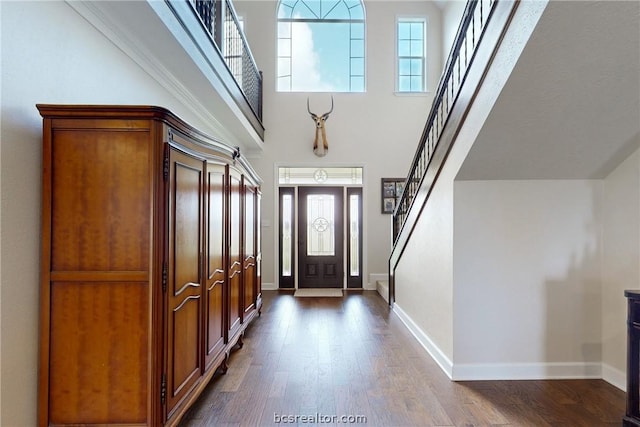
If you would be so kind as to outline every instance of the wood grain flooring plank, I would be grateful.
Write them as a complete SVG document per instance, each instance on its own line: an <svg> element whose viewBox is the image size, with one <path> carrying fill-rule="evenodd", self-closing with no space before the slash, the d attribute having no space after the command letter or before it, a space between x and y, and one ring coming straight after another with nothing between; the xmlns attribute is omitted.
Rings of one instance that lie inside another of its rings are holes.
<svg viewBox="0 0 640 427"><path fill-rule="evenodd" d="M505 381L452 382L375 292L349 292L342 298L295 298L289 293L265 290L262 316L256 319L246 333L243 348L232 353L227 374L215 376L200 398L180 423L180 427L238 426L243 427L295 425L300 426L348 426L327 417L322 423L308 419L284 423L277 417L324 416L363 416L367 426L396 427L462 426L571 427L596 427L619 426L625 410L625 394L602 380Z"/></svg>

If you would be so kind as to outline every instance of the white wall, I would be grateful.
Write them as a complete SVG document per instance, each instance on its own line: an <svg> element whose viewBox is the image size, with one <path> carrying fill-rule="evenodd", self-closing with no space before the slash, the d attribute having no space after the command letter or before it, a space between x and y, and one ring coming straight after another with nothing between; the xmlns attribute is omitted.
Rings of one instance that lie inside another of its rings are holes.
<svg viewBox="0 0 640 427"><path fill-rule="evenodd" d="M602 181L555 181L533 180L529 181L457 181L455 185L454 266L454 378L459 379L534 378L600 376L601 344L601 321Z"/></svg>
<svg viewBox="0 0 640 427"><path fill-rule="evenodd" d="M640 150L636 150L602 181L457 181L455 185L454 272L454 377L460 379L589 376L601 377L623 390L626 386L627 308L624 290L640 288Z"/></svg>
<svg viewBox="0 0 640 427"><path fill-rule="evenodd" d="M164 106L174 111L188 122L198 125L198 119L189 115L189 109L182 105L64 2L1 2L2 60L1 129L2 151L0 175L1 227L2 276L0 293L1 386L2 408L0 426L31 426L36 424L40 236L42 120L35 107L36 103L137 104Z"/></svg>
<svg viewBox="0 0 640 427"><path fill-rule="evenodd" d="M626 326L627 308L624 290L640 288L640 151L636 150L611 173L604 181L604 223L603 242L604 254L603 263L604 271L602 289L602 346L603 378L622 389L626 388L626 363L627 331Z"/></svg>
<svg viewBox="0 0 640 427"><path fill-rule="evenodd" d="M418 327L414 332L445 372L450 373L453 356L453 273L452 269L454 224L452 216L453 208L453 178L457 170L453 161L446 164L441 176L441 181L434 190L413 233L418 237L410 240L396 269L394 279L396 285L394 310L407 322L407 318L410 327Z"/></svg>
<svg viewBox="0 0 640 427"><path fill-rule="evenodd" d="M307 96L311 98L312 110L327 111L330 105L330 93L288 93L275 91L276 1L241 1L235 3L236 11L245 19L245 30L257 62L264 74L264 123L266 129L264 151L260 159L250 159L263 180L263 217L268 226L263 228L263 248L277 248L277 214L275 165L305 166L360 165L365 167L364 198L365 287L370 274L387 274L391 241L391 216L380 214L380 178L385 177L405 177L414 154L432 101L431 93L426 96L398 96L394 95L395 61L395 30L396 16L428 15L428 52L435 52L429 56L428 87L435 88L440 74L440 10L430 2L400 1L365 1L366 19L367 93L334 93L335 108L327 124L329 151L326 157L318 158L312 152L314 126L307 112ZM277 283L277 251L263 251L263 282L268 285Z"/></svg>
<svg viewBox="0 0 640 427"><path fill-rule="evenodd" d="M444 68L453 44L455 37L457 31L465 9L466 1L462 0L449 0L444 3L444 7L442 13L442 24L443 28L442 47L442 63Z"/></svg>

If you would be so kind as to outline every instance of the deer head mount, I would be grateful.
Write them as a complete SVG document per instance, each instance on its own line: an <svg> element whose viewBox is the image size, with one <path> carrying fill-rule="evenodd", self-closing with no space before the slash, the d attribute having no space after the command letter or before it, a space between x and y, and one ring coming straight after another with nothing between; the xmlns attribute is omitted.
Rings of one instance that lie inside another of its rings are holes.
<svg viewBox="0 0 640 427"><path fill-rule="evenodd" d="M309 102L309 97L307 100L307 105L308 111L312 119L315 123L316 127L315 137L313 147L313 151L316 156L322 157L326 155L328 151L328 142L326 137L325 124L333 110L333 95L331 98L331 109L327 112L321 115L317 115L313 113L310 109Z"/></svg>

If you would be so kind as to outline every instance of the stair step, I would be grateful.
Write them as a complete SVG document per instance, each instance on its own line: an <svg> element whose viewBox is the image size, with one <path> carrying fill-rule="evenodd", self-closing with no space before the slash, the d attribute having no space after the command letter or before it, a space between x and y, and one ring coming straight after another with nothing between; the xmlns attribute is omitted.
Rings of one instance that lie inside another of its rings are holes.
<svg viewBox="0 0 640 427"><path fill-rule="evenodd" d="M377 281L376 282L376 288L378 292L383 298L386 302L390 302L388 300L388 293L389 285L388 280L379 280Z"/></svg>

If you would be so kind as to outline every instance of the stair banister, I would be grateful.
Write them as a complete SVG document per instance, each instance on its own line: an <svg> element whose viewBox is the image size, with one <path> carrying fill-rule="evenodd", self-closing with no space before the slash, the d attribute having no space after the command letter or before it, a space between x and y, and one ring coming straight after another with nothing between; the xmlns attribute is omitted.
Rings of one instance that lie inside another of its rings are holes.
<svg viewBox="0 0 640 427"><path fill-rule="evenodd" d="M518 3L510 0L468 0L432 104L430 111L405 183L404 190L393 214L392 225L393 246L389 262L389 304L393 305L395 298L395 269L454 141L475 93L480 85Z"/></svg>

